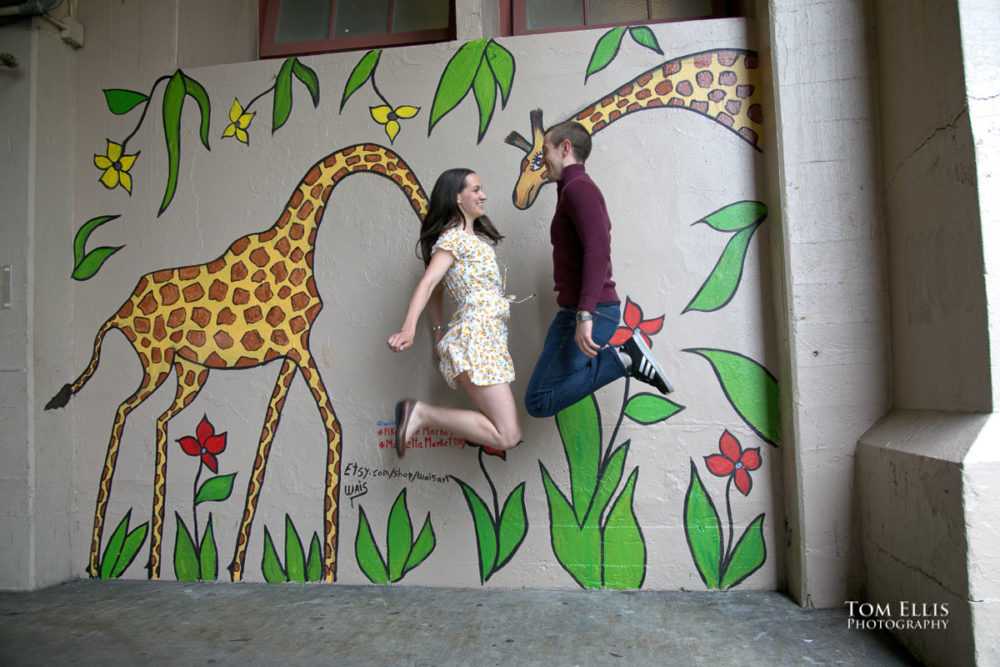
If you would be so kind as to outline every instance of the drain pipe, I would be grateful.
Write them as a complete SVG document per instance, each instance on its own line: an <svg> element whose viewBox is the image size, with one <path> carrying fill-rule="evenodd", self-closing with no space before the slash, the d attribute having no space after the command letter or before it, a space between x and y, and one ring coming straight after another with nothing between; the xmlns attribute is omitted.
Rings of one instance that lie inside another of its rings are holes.
<svg viewBox="0 0 1000 667"><path fill-rule="evenodd" d="M61 0L28 0L19 4L0 8L0 17L21 16L35 16L44 14L51 10L57 3L61 3Z"/></svg>

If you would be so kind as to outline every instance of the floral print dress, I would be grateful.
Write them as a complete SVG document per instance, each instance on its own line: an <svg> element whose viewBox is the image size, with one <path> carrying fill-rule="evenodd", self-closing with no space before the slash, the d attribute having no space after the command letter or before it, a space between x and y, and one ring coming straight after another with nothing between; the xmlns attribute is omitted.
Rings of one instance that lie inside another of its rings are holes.
<svg viewBox="0 0 1000 667"><path fill-rule="evenodd" d="M466 371L472 383L481 386L509 382L514 379L514 369L507 345L508 334L506 322L509 318L510 303L503 293L503 286L493 249L479 237L465 233L461 228L453 228L442 233L432 249L432 253L439 249L448 250L456 259L444 276L445 289L458 306L448 325L447 331L437 346L440 357L439 369L452 389L459 387L455 378Z"/></svg>

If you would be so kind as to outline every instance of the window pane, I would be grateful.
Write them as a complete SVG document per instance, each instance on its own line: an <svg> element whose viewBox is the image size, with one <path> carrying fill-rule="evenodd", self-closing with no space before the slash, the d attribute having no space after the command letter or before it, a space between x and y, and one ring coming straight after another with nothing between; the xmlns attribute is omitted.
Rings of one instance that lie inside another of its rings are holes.
<svg viewBox="0 0 1000 667"><path fill-rule="evenodd" d="M652 0L652 20L659 20L676 19L712 16L712 0Z"/></svg>
<svg viewBox="0 0 1000 667"><path fill-rule="evenodd" d="M540 30L583 25L584 21L583 6L583 0L525 0L525 26L527 30Z"/></svg>
<svg viewBox="0 0 1000 667"><path fill-rule="evenodd" d="M647 18L647 9L646 0L589 0L588 9L588 25L594 25L617 24L633 22L645 22Z"/></svg>
<svg viewBox="0 0 1000 667"><path fill-rule="evenodd" d="M414 31L447 28L449 24L449 12L451 0L394 0L393 32L410 32Z"/></svg>
<svg viewBox="0 0 1000 667"><path fill-rule="evenodd" d="M388 33L388 0L336 0L336 14L333 37L338 38L362 35Z"/></svg>
<svg viewBox="0 0 1000 667"><path fill-rule="evenodd" d="M331 5L329 0L283 0L280 4L278 14L275 36L275 44L309 41L324 40L328 38Z"/></svg>

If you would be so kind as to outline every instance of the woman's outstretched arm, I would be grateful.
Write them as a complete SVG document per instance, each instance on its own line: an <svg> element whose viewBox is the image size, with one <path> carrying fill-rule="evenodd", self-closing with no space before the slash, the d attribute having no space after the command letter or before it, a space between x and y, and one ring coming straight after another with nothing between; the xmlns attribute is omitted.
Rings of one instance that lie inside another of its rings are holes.
<svg viewBox="0 0 1000 667"><path fill-rule="evenodd" d="M432 255L430 262L414 290L409 303L401 330L389 337L387 344L394 351L402 351L411 346L415 335L416 326L420 315L443 277L454 261L454 255L447 250L439 249Z"/></svg>

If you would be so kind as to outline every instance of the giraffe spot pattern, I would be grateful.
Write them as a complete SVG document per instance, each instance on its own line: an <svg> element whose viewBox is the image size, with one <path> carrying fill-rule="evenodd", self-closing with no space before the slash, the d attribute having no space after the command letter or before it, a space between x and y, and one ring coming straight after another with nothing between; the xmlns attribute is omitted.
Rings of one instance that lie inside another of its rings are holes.
<svg viewBox="0 0 1000 667"><path fill-rule="evenodd" d="M199 300L205 293L204 289L199 283L192 283L183 289L182 292L185 302L190 303Z"/></svg>
<svg viewBox="0 0 1000 667"><path fill-rule="evenodd" d="M178 301L180 294L178 287L174 283L169 283L161 287L159 291L161 304L165 306L169 306Z"/></svg>

